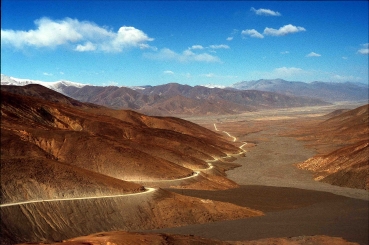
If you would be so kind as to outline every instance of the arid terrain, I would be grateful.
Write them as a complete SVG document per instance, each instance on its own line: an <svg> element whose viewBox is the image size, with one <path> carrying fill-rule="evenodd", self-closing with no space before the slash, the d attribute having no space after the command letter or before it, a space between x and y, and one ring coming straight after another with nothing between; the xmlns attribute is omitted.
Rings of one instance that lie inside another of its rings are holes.
<svg viewBox="0 0 369 245"><path fill-rule="evenodd" d="M237 183L226 178L224 171L239 165L227 162L244 151L220 135L188 121L176 118L151 117L131 111L118 111L79 102L39 85L24 87L12 88L12 92L2 90L1 157L1 221L2 243L9 244L20 242L55 241L100 231L144 229L171 227L229 219L235 219L263 215L263 212L224 202L211 201L180 195L160 189L160 187L194 188L201 189L225 189L238 187Z"/></svg>
<svg viewBox="0 0 369 245"><path fill-rule="evenodd" d="M345 104L265 110L240 114L202 117L189 117L185 120L172 117L151 117L131 111L115 110L89 104L84 104L37 85L32 85L25 89L2 89L1 206L1 244L32 242L61 242L67 244L294 244L368 244L368 123L368 105Z"/></svg>

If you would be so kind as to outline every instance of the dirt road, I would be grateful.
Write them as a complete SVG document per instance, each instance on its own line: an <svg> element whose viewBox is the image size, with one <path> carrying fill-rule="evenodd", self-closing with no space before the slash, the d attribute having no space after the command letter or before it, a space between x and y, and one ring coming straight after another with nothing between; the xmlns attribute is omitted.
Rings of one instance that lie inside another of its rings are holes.
<svg viewBox="0 0 369 245"><path fill-rule="evenodd" d="M242 206L246 206L266 212L266 216L247 219L219 222L201 225L193 225L184 227L158 230L162 232L185 234L192 234L208 238L223 240L250 240L274 237L285 237L311 235L324 235L340 237L350 241L365 245L368 245L368 219L369 215L368 208L369 193L364 190L345 188L314 181L311 172L297 169L293 164L303 161L316 154L314 150L306 148L303 143L292 138L278 136L276 128L260 132L249 134L241 139L247 142L256 143L256 147L247 148L246 157L240 158L235 162L242 165L241 167L228 171L226 176L242 185L241 188L223 191L212 191L180 190L185 195L228 202Z"/></svg>

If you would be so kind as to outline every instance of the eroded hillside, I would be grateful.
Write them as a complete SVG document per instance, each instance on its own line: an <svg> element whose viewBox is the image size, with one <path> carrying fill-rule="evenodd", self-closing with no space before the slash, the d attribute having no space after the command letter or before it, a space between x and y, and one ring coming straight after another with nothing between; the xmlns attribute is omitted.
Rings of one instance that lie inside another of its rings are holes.
<svg viewBox="0 0 369 245"><path fill-rule="evenodd" d="M299 129L298 134L302 134L299 139L308 141L310 145L315 147L319 150L320 154L297 165L299 168L311 170L315 172L315 179L321 181L336 185L369 190L369 166L368 162L369 150L368 104L348 111L340 111L332 113L328 116L333 116L328 119L318 124L311 124L309 129Z"/></svg>
<svg viewBox="0 0 369 245"><path fill-rule="evenodd" d="M233 188L239 186L225 177L224 170L237 166L222 159L234 154L238 155L242 150L230 143L222 136L192 123L176 118L151 117L131 111L119 111L77 103L48 89L37 90L37 86L31 86L31 92L24 88L16 93L2 91L1 113L2 117L1 130L1 216L2 244L11 244L21 242L54 241L104 230L114 230L151 229L263 215L262 212L226 203L187 197L161 190L159 187L210 189ZM41 99L50 97L51 101Z"/></svg>

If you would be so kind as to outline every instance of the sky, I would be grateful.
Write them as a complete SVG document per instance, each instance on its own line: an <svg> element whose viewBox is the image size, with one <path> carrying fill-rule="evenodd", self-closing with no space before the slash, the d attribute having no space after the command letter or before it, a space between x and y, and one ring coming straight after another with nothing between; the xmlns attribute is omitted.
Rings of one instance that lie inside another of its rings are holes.
<svg viewBox="0 0 369 245"><path fill-rule="evenodd" d="M228 86L236 82L263 79L284 79L290 81L359 82L368 84L368 56L369 52L368 35L368 1L166 1L128 1L110 0L106 1L90 0L71 1L49 0L1 0L1 73L12 77L46 81L64 80L95 85L139 86L146 85L158 85L172 82L191 85L213 85Z"/></svg>

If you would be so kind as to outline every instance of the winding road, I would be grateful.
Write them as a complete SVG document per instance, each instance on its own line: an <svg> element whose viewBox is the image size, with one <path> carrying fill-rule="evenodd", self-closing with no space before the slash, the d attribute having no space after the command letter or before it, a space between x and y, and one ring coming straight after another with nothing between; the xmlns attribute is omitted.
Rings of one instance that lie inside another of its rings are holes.
<svg viewBox="0 0 369 245"><path fill-rule="evenodd" d="M32 203L50 202L57 201L79 200L91 199L108 198L137 195L146 194L157 190L157 188L145 187L145 191L136 193L130 193L117 195L99 196L85 197L65 198L49 199L37 200L33 200L21 202L17 202L11 203L0 204L0 208L3 207L7 207L11 206L22 205ZM214 158L216 159L207 161L209 167L205 169L198 169L190 176L185 177L176 179L162 180L150 180L146 181L140 180L127 180L125 181L140 182L166 182L183 180L192 178L197 177L200 173L201 171L208 170L209 170L215 167L210 163L219 160L219 158ZM233 138L233 142L235 142L237 138L231 135L227 132L225 131L221 131L225 133L230 137ZM245 151L241 148L248 143L244 143L243 145L239 147L242 151ZM215 131L219 131L217 128L215 123L214 122ZM228 153L227 156L222 158L224 158L229 157Z"/></svg>
<svg viewBox="0 0 369 245"><path fill-rule="evenodd" d="M120 197L125 196L129 196L145 194L158 190L155 188L145 187L145 192L131 193L116 195L101 196L85 197L78 197L72 198L52 199L34 200L22 202L10 203L5 204L1 204L0 207L5 207L10 206L21 205L31 203L49 202L58 201L77 200L90 199L109 198Z"/></svg>
<svg viewBox="0 0 369 245"><path fill-rule="evenodd" d="M233 139L233 142L236 142L237 138L236 137L231 135L231 134L226 131L221 131L222 132L226 134ZM245 152L243 149L244 146L247 145L247 142L243 142L245 143L239 147L241 150ZM219 131L217 127L215 123L214 122L214 127L216 131Z"/></svg>

